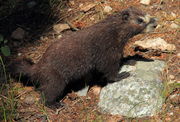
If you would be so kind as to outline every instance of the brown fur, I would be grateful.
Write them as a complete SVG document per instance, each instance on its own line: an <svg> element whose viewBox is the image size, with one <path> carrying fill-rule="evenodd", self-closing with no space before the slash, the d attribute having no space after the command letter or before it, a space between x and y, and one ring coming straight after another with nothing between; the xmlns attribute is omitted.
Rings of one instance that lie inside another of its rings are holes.
<svg viewBox="0 0 180 122"><path fill-rule="evenodd" d="M113 81L117 76L118 72L120 68L120 62L122 58L124 45L125 45L129 38L144 31L149 24L155 24L155 20L151 18L152 20L148 23L138 23L138 17L147 15L138 9L134 8L130 8L125 10L114 15L108 17L102 21L94 25L89 27L65 36L61 39L55 42L48 48L43 56L37 64L33 64L32 62L25 60L18 61L13 63L13 68L12 70L15 74L20 72L24 75L28 76L34 81L38 81L40 85L40 89L45 96L46 102L48 104L54 104L58 97L63 95L65 89L68 84L76 81L78 85L81 80L76 80L83 78L89 74L93 74L95 72L102 73L101 79L111 80Z"/></svg>

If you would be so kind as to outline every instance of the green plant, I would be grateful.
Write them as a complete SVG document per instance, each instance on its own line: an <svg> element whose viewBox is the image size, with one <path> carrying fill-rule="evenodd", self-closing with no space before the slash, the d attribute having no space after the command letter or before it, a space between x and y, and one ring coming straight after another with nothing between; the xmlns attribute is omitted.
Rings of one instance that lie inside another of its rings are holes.
<svg viewBox="0 0 180 122"><path fill-rule="evenodd" d="M13 121L15 118L17 114L16 115L17 111L17 100L15 98L16 89L12 88L11 85L7 84L6 84L4 88L1 92L3 92L3 94L0 94L0 99L1 97L0 104L0 113L2 116L2 117L1 120L2 118L5 122L9 121Z"/></svg>
<svg viewBox="0 0 180 122"><path fill-rule="evenodd" d="M5 83L7 83L7 78L5 66L3 60L1 56L0 57L0 67L2 67L2 69L0 69L0 73L2 71L5 79ZM1 76L0 75L0 77L1 77Z"/></svg>
<svg viewBox="0 0 180 122"><path fill-rule="evenodd" d="M160 75L162 75L162 80L164 81L163 84L164 87L162 91L162 97L164 98L165 102L169 96L173 91L173 90L178 89L180 88L180 83L175 82L173 83L169 82L172 80L170 79L169 66L170 62L173 58L172 54L165 60L167 60L166 63L167 61L166 66L164 72Z"/></svg>
<svg viewBox="0 0 180 122"><path fill-rule="evenodd" d="M13 121L17 114L16 115L17 109L17 102L16 95L17 89L13 87L12 86L12 80L7 78L7 75L4 63L1 56L0 57L0 65L2 65L2 69L0 69L1 70L3 70L3 74L4 76L5 82L0 81L1 85L0 83L0 121L2 120L6 122Z"/></svg>
<svg viewBox="0 0 180 122"><path fill-rule="evenodd" d="M4 39L4 38L0 33L0 47L1 53L5 56L10 56L11 53L10 50L9 46L6 45L8 41L9 40Z"/></svg>
<svg viewBox="0 0 180 122"><path fill-rule="evenodd" d="M47 122L50 122L50 119L45 106L43 105L45 104L41 104L37 102L38 103L36 103L39 108L39 109L43 114L46 118ZM42 99L42 103L45 103L45 98L43 94Z"/></svg>

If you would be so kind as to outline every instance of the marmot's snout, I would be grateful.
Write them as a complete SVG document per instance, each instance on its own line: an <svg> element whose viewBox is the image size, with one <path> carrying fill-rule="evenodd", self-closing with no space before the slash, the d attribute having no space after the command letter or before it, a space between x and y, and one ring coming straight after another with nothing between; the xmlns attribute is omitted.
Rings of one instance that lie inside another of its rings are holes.
<svg viewBox="0 0 180 122"><path fill-rule="evenodd" d="M157 27L158 23L158 19L154 17L150 16L145 16L147 17L149 21L148 20L147 25L143 32L147 33L150 32L155 31L153 30Z"/></svg>
<svg viewBox="0 0 180 122"><path fill-rule="evenodd" d="M132 26L132 28L135 28L137 32L141 33L145 33L154 31L154 30L157 26L158 25L157 22L158 19L153 16L150 15L145 13L146 12L143 12L140 10L133 7L132 7L128 8L129 9L123 11L123 13L125 13L126 16L125 16L128 24L127 26ZM130 16L126 17L128 15Z"/></svg>
<svg viewBox="0 0 180 122"><path fill-rule="evenodd" d="M153 28L156 28L158 24L157 23L157 18L151 18L150 21L151 24L153 24Z"/></svg>

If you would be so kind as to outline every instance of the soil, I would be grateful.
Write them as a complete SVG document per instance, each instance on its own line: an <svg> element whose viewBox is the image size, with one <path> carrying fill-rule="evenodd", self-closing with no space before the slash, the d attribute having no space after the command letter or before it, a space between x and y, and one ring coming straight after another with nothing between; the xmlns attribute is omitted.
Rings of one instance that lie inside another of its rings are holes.
<svg viewBox="0 0 180 122"><path fill-rule="evenodd" d="M41 18L40 20L41 16L34 16L34 19L25 24L24 25L23 15L16 17L15 22L17 24L11 24L12 28L10 29L4 29L0 28L0 32L4 34L6 38L11 39L10 36L14 29L21 25L22 28L28 32L28 33L24 40L20 41L16 40L10 43L12 54L10 58L6 58L7 61L14 58L19 57L25 57L30 58L36 63L41 57L49 45L55 41L60 34L55 33L52 28L54 23L62 23L66 22L71 23L72 27L75 28L81 29L91 25L106 17L108 15L128 7L131 6L135 6L145 11L154 16L158 17L159 21L159 26L154 33L148 34L141 34L134 37L130 41L126 46L124 51L125 57L139 55L146 58L151 59L158 59L163 60L167 62L167 67L163 73L164 78L170 82L179 83L180 79L180 55L180 28L175 29L170 27L171 23L176 23L180 25L180 0L151 0L151 5L144 5L140 4L139 0L106 0L106 2L100 2L103 0L70 0L59 14L56 10L56 18L48 18L48 21L42 21L47 18ZM66 121L70 122L83 121L111 122L146 121L151 121L176 122L180 121L180 88L173 89L171 92L166 95L166 101L162 108L162 112L157 115L152 117L136 118L127 118L120 115L119 116L115 116L108 114L104 114L100 112L97 106L98 100L98 95L93 92L93 86L88 92L87 96L83 97L77 96L75 92L70 93L64 98L60 101L64 103L64 105L58 109L53 109L46 107L42 104L38 102L39 98L39 94L33 87L23 86L20 83L12 82L13 87L18 89L16 96L18 102L17 105L17 114L14 121L50 121L54 122L59 121L66 122ZM172 53L166 53L150 51L144 52L134 50L133 44L135 41L147 38L154 38L157 37L161 37L169 43L176 45L176 52ZM91 4L97 4L86 12L80 11L81 5L85 6ZM110 6L113 10L109 13L103 13L103 6ZM33 101L27 102L26 100L29 95L32 96ZM1 21L2 23L0 25L7 25L7 21ZM176 99L170 99L171 95L176 95ZM31 21L36 22L38 19L38 23L32 25ZM66 31L61 33L61 35L69 33ZM73 29L68 31L75 30ZM16 15L12 13L12 15ZM19 21L22 20L23 22ZM42 26L47 25L49 26Z"/></svg>

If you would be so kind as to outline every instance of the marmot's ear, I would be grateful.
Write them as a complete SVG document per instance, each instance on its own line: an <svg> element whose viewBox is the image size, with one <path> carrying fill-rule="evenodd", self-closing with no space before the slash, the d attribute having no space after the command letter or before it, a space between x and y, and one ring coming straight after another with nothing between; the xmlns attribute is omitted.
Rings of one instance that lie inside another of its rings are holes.
<svg viewBox="0 0 180 122"><path fill-rule="evenodd" d="M126 11L122 11L122 20L126 20L126 22L129 18L130 14L128 10L124 10Z"/></svg>

